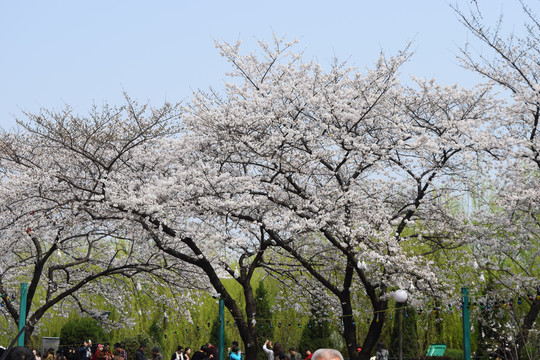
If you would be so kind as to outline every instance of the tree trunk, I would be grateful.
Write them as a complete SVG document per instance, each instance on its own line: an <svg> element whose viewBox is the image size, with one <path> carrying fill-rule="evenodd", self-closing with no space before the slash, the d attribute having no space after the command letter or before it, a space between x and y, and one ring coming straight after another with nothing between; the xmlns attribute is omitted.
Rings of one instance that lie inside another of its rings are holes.
<svg viewBox="0 0 540 360"><path fill-rule="evenodd" d="M352 312L352 306L349 291L344 291L343 295L340 299L342 308L344 331L343 335L346 345L350 360L357 360L359 354L357 350L356 326Z"/></svg>
<svg viewBox="0 0 540 360"><path fill-rule="evenodd" d="M353 260L349 257L347 260L347 266L345 270L345 274L343 284L343 289L338 297L340 299L342 310L344 330L343 336L345 341L350 360L356 360L358 356L356 334L356 327L352 310L352 302L350 290L355 269L353 264Z"/></svg>
<svg viewBox="0 0 540 360"><path fill-rule="evenodd" d="M527 342L529 333L538 316L540 309L540 295L537 295L535 300L532 303L528 313L524 320L519 332L519 334L516 340L517 355L520 356Z"/></svg>
<svg viewBox="0 0 540 360"><path fill-rule="evenodd" d="M360 352L358 360L368 360L371 356L372 351L376 348L377 343L380 337L386 318L386 313L388 302L387 300L380 300L374 307L375 315L371 322L366 336L362 345L362 351Z"/></svg>
<svg viewBox="0 0 540 360"><path fill-rule="evenodd" d="M254 296L253 289L250 284L250 277L246 277L241 283L243 290L246 303L245 307L246 311L247 325L247 330L245 335L242 339L245 345L246 360L257 360L258 351L260 347L259 347L257 339L257 325L250 322L255 318L256 312L256 305Z"/></svg>

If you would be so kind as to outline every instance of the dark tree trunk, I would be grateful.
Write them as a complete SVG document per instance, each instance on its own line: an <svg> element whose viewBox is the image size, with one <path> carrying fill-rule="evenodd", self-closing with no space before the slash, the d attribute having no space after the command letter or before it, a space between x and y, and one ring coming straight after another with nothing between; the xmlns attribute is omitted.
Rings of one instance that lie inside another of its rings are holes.
<svg viewBox="0 0 540 360"><path fill-rule="evenodd" d="M358 346L356 336L356 324L353 317L352 312L352 305L350 299L350 295L349 291L345 291L342 298L340 298L342 308L343 318L344 331L343 335L346 345L350 360L354 360L358 359L359 354L357 350Z"/></svg>
<svg viewBox="0 0 540 360"><path fill-rule="evenodd" d="M520 356L527 342L529 333L538 316L540 309L540 295L537 295L535 301L534 299L529 310L520 329L519 334L516 340L516 347L517 355Z"/></svg>
<svg viewBox="0 0 540 360"><path fill-rule="evenodd" d="M245 345L246 360L257 360L258 353L259 349L257 338L257 326L250 321L255 318L256 310L256 305L254 296L253 289L250 284L251 276L246 272L244 278L244 272L242 272L242 276L243 280L241 283L246 303L245 307L247 316L246 315L246 320L247 329L246 333L242 339Z"/></svg>
<svg viewBox="0 0 540 360"><path fill-rule="evenodd" d="M371 322L369 327L368 332L364 340L362 347L362 351L360 352L358 360L369 360L373 351L376 347L378 341L382 332L383 326L385 322L386 318L386 311L388 307L388 300L380 300L374 305L374 309L375 315Z"/></svg>
<svg viewBox="0 0 540 360"><path fill-rule="evenodd" d="M343 285L343 289L338 296L340 300L342 309L344 330L343 336L345 341L350 360L354 360L358 359L356 332L356 327L352 310L352 303L350 290L355 269L353 265L353 260L348 257Z"/></svg>

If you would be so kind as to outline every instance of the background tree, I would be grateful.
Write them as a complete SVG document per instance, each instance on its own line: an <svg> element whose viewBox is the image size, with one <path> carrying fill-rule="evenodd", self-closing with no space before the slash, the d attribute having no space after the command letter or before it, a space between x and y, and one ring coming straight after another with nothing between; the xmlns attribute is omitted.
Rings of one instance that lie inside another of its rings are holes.
<svg viewBox="0 0 540 360"><path fill-rule="evenodd" d="M152 338L153 342L159 346L161 350L162 352L164 348L164 343L165 336L163 327L161 326L161 322L162 318L158 317L153 320L148 330L148 335Z"/></svg>
<svg viewBox="0 0 540 360"><path fill-rule="evenodd" d="M485 46L485 52L475 53L468 44L462 49L460 58L464 67L482 76L508 96L509 105L504 108L504 117L493 125L500 141L494 160L496 172L487 182L492 193L486 194L485 187L479 189L477 197L484 213L475 220L480 225L478 246L474 248L476 269L492 279L497 285L487 289L485 300L503 296L508 299L535 293L536 289L540 259L538 253L538 222L539 216L538 199L540 160L540 141L539 136L540 103L538 95L540 72L538 57L540 50L540 24L536 14L526 1L519 1L526 20L522 28L513 28L511 33L505 34L502 14L497 24L485 24L481 9L483 3L479 2L467 11L463 11L456 6L454 8L464 26ZM514 326L501 328L506 334L501 337L500 352L505 353L508 358L534 357L538 354L525 349L530 332L536 322L540 308L540 297L527 296L527 314L511 315L515 319Z"/></svg>
<svg viewBox="0 0 540 360"><path fill-rule="evenodd" d="M315 300L316 301L311 301L310 316L307 324L304 326L300 340L299 349L297 349L303 353L308 347L313 353L316 349L323 348L332 348L331 331L329 321L330 315L322 303Z"/></svg>

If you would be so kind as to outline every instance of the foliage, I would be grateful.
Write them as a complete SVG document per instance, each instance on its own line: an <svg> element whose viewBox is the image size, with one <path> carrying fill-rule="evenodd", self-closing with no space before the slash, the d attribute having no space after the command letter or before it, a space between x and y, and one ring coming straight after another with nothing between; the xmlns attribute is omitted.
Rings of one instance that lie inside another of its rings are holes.
<svg viewBox="0 0 540 360"><path fill-rule="evenodd" d="M328 313L317 309L315 305L312 305L311 317L309 318L308 323L304 327L299 342L298 351L303 354L305 350L309 348L313 353L316 349L323 348L333 348L331 336L331 330L329 322L327 319Z"/></svg>
<svg viewBox="0 0 540 360"><path fill-rule="evenodd" d="M220 324L219 317L215 317L211 324L210 334L209 341L211 343L215 346L218 347L219 343L219 330ZM226 349L230 343L229 337L227 331L224 331L224 348ZM224 355L226 355L226 352L224 352Z"/></svg>
<svg viewBox="0 0 540 360"><path fill-rule="evenodd" d="M153 320L148 330L148 335L152 338L153 342L159 346L163 351L164 347L164 331L160 323L161 318L159 317Z"/></svg>
<svg viewBox="0 0 540 360"><path fill-rule="evenodd" d="M96 344L107 340L107 336L97 320L92 318L85 317L81 318L70 319L60 330L60 346L72 346L76 348L80 347L80 346L84 340L92 340L92 342Z"/></svg>
<svg viewBox="0 0 540 360"><path fill-rule="evenodd" d="M458 349L448 349L448 347L445 351L445 356L455 360L461 360L464 358L463 351L464 350Z"/></svg>

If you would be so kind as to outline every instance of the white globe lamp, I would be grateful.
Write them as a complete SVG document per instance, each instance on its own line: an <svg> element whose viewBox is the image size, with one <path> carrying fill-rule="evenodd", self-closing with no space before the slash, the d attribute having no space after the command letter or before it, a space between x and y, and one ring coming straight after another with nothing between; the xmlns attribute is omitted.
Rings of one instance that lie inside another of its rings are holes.
<svg viewBox="0 0 540 360"><path fill-rule="evenodd" d="M395 301L398 303L404 303L407 301L408 297L408 295L406 291L404 290L398 290L396 291L395 291L393 296Z"/></svg>

